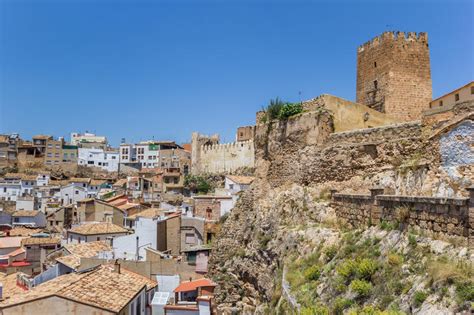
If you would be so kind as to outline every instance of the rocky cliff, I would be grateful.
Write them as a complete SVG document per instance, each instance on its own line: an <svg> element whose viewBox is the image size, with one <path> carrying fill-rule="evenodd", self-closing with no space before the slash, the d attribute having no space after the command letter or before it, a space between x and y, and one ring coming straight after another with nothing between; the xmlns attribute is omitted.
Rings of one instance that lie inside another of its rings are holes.
<svg viewBox="0 0 474 315"><path fill-rule="evenodd" d="M214 245L210 265L210 274L218 284L217 295L220 310L225 313L268 314L281 313L324 314L393 312L398 313L436 313L445 314L469 309L474 299L473 268L474 257L468 249L445 239L438 240L427 237L424 233L401 229L398 225L382 222L369 228L350 229L337 218L328 201L330 188L348 192L366 192L373 186L383 187L392 194L465 197L465 191L474 181L472 144L474 131L472 105L459 110L450 121L427 126L420 123L413 123L341 133L332 133L330 112L322 111L302 114L284 121L258 125L256 131L256 169L257 179L250 190L243 193L237 205L227 219Z"/></svg>

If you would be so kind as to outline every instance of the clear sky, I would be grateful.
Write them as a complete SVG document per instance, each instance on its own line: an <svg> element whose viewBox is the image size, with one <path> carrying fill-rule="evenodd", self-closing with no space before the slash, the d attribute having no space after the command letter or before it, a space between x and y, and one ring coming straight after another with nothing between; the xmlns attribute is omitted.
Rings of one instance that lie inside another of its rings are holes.
<svg viewBox="0 0 474 315"><path fill-rule="evenodd" d="M221 134L223 140L232 142L237 126L254 124L255 112L276 96L289 101L312 98L324 93L355 100L356 56L357 46L386 30L428 32L429 37L434 98L473 80L474 69L473 30L473 1L323 1L122 1L102 0L50 1L0 0L0 133L18 132L26 139L38 133L69 137L71 131L91 131L107 136L113 145L117 145L122 137L131 142L149 139L171 139L180 142L188 141L192 131Z"/></svg>

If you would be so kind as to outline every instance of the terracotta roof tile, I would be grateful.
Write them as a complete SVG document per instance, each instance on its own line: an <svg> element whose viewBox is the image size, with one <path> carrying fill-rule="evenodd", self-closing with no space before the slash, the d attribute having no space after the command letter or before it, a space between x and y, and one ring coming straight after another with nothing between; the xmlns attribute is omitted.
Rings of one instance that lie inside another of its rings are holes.
<svg viewBox="0 0 474 315"><path fill-rule="evenodd" d="M92 235L105 234L124 233L128 232L128 230L120 226L107 222L96 222L92 223L88 223L82 224L71 229L68 231L70 232L83 235Z"/></svg>
<svg viewBox="0 0 474 315"><path fill-rule="evenodd" d="M0 248L7 248L20 247L21 245L21 243L24 238L25 237L3 237L1 238L0 239Z"/></svg>
<svg viewBox="0 0 474 315"><path fill-rule="evenodd" d="M152 218L158 217L163 214L167 210L155 208L149 208L142 211L132 215L128 216L128 219L136 219L137 217Z"/></svg>
<svg viewBox="0 0 474 315"><path fill-rule="evenodd" d="M92 180L89 178L72 178L68 181L71 182L84 183L88 183Z"/></svg>
<svg viewBox="0 0 474 315"><path fill-rule="evenodd" d="M80 258L89 258L97 256L101 252L107 251L112 251L112 247L105 241L97 241L93 242L90 242L78 244L67 244L63 247L70 253L69 255L60 257L55 260L73 269L77 269L80 265Z"/></svg>
<svg viewBox="0 0 474 315"><path fill-rule="evenodd" d="M34 217L40 213L40 211L36 210L19 210L12 213L12 216L17 217Z"/></svg>
<svg viewBox="0 0 474 315"><path fill-rule="evenodd" d="M39 245L54 244L56 245L61 243L61 239L60 238L40 237L29 237L31 238L27 238L23 239L21 243L23 246L28 245Z"/></svg>
<svg viewBox="0 0 474 315"><path fill-rule="evenodd" d="M13 305L33 300L50 296L57 296L114 312L119 312L135 297L137 293L145 287L149 290L157 286L157 282L122 268L120 273L114 271L114 265L103 265L93 271L82 273L73 273L61 276L41 284L27 292L22 294L17 294L9 299L0 302L0 307L6 308Z"/></svg>
<svg viewBox="0 0 474 315"><path fill-rule="evenodd" d="M216 286L216 284L210 280L205 278L204 278L196 280L183 282L173 291L176 292L182 292L193 291L200 287L203 287Z"/></svg>
<svg viewBox="0 0 474 315"><path fill-rule="evenodd" d="M247 176L242 176L230 175L225 176L234 182L239 184L248 185L252 183L254 181L255 177Z"/></svg>
<svg viewBox="0 0 474 315"><path fill-rule="evenodd" d="M30 236L33 234L39 233L42 232L42 229L29 228L23 227L15 227L9 231L9 235L12 236Z"/></svg>

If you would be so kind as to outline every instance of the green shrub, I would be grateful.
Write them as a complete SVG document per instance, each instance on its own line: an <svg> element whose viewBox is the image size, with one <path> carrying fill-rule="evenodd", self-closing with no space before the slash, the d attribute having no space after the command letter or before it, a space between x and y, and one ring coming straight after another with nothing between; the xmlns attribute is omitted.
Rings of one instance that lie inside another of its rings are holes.
<svg viewBox="0 0 474 315"><path fill-rule="evenodd" d="M337 315L343 314L343 311L351 306L352 306L353 302L354 301L344 298L339 297L335 299L332 306L333 313Z"/></svg>
<svg viewBox="0 0 474 315"><path fill-rule="evenodd" d="M211 190L211 186L209 182L203 177L202 176L190 175L190 174L185 176L184 185L185 187L194 192L203 193L201 194L206 194Z"/></svg>
<svg viewBox="0 0 474 315"><path fill-rule="evenodd" d="M303 108L301 103L285 103L281 109L280 108L279 118L283 120L300 113L303 111Z"/></svg>
<svg viewBox="0 0 474 315"><path fill-rule="evenodd" d="M368 258L364 258L357 263L357 267L356 272L357 276L361 278L370 280L372 276L376 271L378 267L376 262L373 260Z"/></svg>
<svg viewBox="0 0 474 315"><path fill-rule="evenodd" d="M346 281L353 277L356 273L357 268L357 264L354 260L350 259L346 259L336 268L336 272Z"/></svg>
<svg viewBox="0 0 474 315"><path fill-rule="evenodd" d="M402 256L395 253L390 253L389 255L388 253L387 260L388 264L392 266L398 266L402 264L403 262L403 258Z"/></svg>
<svg viewBox="0 0 474 315"><path fill-rule="evenodd" d="M277 97L276 99L271 99L270 102L264 110L265 110L267 119L271 121L271 120L279 118L282 107L286 104L285 103Z"/></svg>
<svg viewBox="0 0 474 315"><path fill-rule="evenodd" d="M369 295L372 289L372 285L370 282L363 280L355 279L357 280L353 280L350 285L351 290L355 292L360 297L365 297Z"/></svg>
<svg viewBox="0 0 474 315"><path fill-rule="evenodd" d="M267 234L268 235L262 234L260 234L258 240L259 240L260 248L264 250L266 249L269 242L272 238L272 236Z"/></svg>
<svg viewBox="0 0 474 315"><path fill-rule="evenodd" d="M397 224L386 221L382 221L380 224L380 228L384 230L388 231L396 229L397 225Z"/></svg>
<svg viewBox="0 0 474 315"><path fill-rule="evenodd" d="M327 255L328 260L331 260L336 256L338 249L336 245L333 245L326 248L325 253L326 257Z"/></svg>
<svg viewBox="0 0 474 315"><path fill-rule="evenodd" d="M414 294L413 299L413 303L416 308L420 307L426 299L428 296L428 294L426 292L422 291L416 291Z"/></svg>
<svg viewBox="0 0 474 315"><path fill-rule="evenodd" d="M307 280L312 281L318 280L320 276L321 272L321 271L319 267L320 266L314 265L305 270L304 275Z"/></svg>
<svg viewBox="0 0 474 315"><path fill-rule="evenodd" d="M415 235L411 234L409 234L408 238L408 242L411 247L413 247L413 248L417 246L417 240Z"/></svg>
<svg viewBox="0 0 474 315"><path fill-rule="evenodd" d="M300 314L303 315L329 315L330 313L329 309L328 307L321 304L318 304L314 306L304 307L302 308Z"/></svg>
<svg viewBox="0 0 474 315"><path fill-rule="evenodd" d="M456 284L456 295L459 301L474 301L474 283L470 281L464 281L466 282L461 282Z"/></svg>

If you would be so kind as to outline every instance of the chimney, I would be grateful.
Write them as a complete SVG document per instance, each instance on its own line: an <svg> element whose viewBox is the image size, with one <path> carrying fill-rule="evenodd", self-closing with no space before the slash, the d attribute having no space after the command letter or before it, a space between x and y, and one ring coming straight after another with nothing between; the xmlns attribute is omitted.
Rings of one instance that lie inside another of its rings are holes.
<svg viewBox="0 0 474 315"><path fill-rule="evenodd" d="M114 272L118 273L119 275L121 272L121 266L119 262L118 263L118 259L116 259L114 266Z"/></svg>

